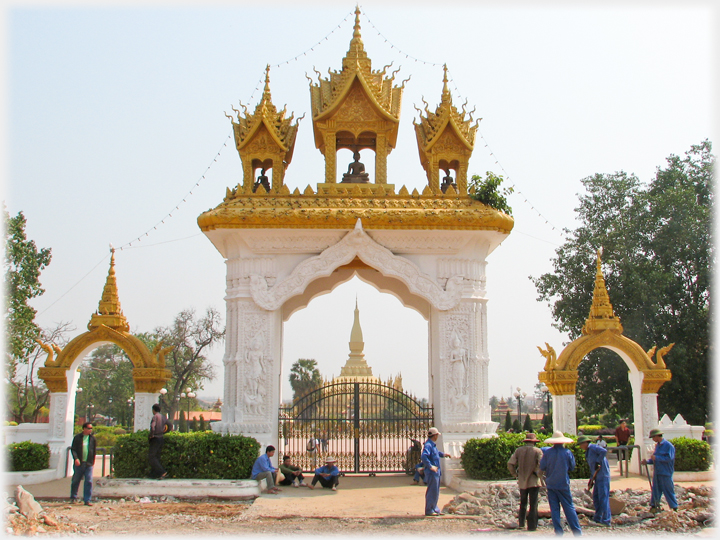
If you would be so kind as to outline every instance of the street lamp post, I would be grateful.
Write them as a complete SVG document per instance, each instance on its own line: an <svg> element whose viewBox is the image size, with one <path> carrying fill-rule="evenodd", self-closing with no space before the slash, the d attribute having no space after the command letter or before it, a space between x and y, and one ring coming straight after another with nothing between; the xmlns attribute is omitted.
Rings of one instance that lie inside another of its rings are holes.
<svg viewBox="0 0 720 540"><path fill-rule="evenodd" d="M129 398L127 401L128 407L128 415L129 413L128 423L130 428L133 428L134 421L133 414L133 398Z"/></svg>
<svg viewBox="0 0 720 540"><path fill-rule="evenodd" d="M167 390L166 388L162 388L159 393L160 393L159 399L159 403L161 407L161 411L162 413L162 409L165 408L164 400L163 397L167 394Z"/></svg>
<svg viewBox="0 0 720 540"><path fill-rule="evenodd" d="M188 397L187 406L187 429L188 433L190 430L190 420L189 416L190 410L190 403L191 399L195 397L197 395L188 388L187 390L186 388L187 399Z"/></svg>
<svg viewBox="0 0 720 540"><path fill-rule="evenodd" d="M91 422L91 417L93 409L94 411L94 406L92 403L88 403L87 407L86 416L86 422Z"/></svg>
<svg viewBox="0 0 720 540"><path fill-rule="evenodd" d="M522 399L524 399L527 395L527 393L521 391L520 387L517 387L516 391L514 395L517 401L518 407L518 421L521 425L522 427L521 414L521 405Z"/></svg>
<svg viewBox="0 0 720 540"><path fill-rule="evenodd" d="M550 394L549 389L544 383L540 388L543 393L544 391L547 401L547 413L549 416L550 412Z"/></svg>

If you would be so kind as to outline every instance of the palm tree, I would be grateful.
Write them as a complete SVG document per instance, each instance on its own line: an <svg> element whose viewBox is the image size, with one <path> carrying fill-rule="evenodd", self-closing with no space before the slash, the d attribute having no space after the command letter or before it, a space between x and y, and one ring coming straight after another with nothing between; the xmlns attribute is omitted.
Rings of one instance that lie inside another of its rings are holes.
<svg viewBox="0 0 720 540"><path fill-rule="evenodd" d="M294 401L322 385L322 378L317 366L316 360L312 359L300 359L291 366L289 378L294 395Z"/></svg>

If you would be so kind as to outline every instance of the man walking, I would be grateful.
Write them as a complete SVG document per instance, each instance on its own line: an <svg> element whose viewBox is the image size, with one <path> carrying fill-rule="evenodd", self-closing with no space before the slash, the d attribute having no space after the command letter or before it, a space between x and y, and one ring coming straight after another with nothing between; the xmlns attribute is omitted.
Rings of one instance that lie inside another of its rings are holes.
<svg viewBox="0 0 720 540"><path fill-rule="evenodd" d="M440 462L440 458L451 456L437 450L436 442L441 434L435 427L431 427L428 432L428 439L425 443L421 455L421 459L424 469L424 479L427 484L426 495L425 516L438 516L443 514L438 506L441 474Z"/></svg>
<svg viewBox="0 0 720 540"><path fill-rule="evenodd" d="M675 455L675 449L673 444L663 438L663 434L662 430L655 428L650 431L649 435L656 444L654 451L647 460L642 460L642 464L653 464L654 468L651 499L650 503L652 512L660 511L661 507L660 501L663 494L669 506L673 511L677 511L678 504L675 495L673 479Z"/></svg>
<svg viewBox="0 0 720 540"><path fill-rule="evenodd" d="M96 441L92 431L93 427L91 422L85 422L82 427L82 432L75 436L71 444L71 452L73 459L73 476L71 482L71 488L70 499L71 503L76 503L80 481L84 479L83 492L83 500L85 505L91 506L93 468L96 454Z"/></svg>
<svg viewBox="0 0 720 540"><path fill-rule="evenodd" d="M167 472L164 468L160 460L160 456L164 442L164 438L166 419L160 412L161 408L159 404L153 404L152 408L153 414L150 425L149 444L148 459L151 469L151 478L163 479L167 476Z"/></svg>
<svg viewBox="0 0 720 540"><path fill-rule="evenodd" d="M545 472L548 501L550 506L553 528L557 536L563 536L563 529L560 514L560 506L562 506L566 519L574 535L581 536L582 532L572 498L570 487L569 471L574 470L576 465L572 452L564 447L564 443L570 443L574 441L564 435L556 429L551 437L544 442L554 445L544 452L540 464L540 469Z"/></svg>
<svg viewBox="0 0 720 540"><path fill-rule="evenodd" d="M281 490L275 486L275 475L279 469L273 467L271 460L276 450L274 446L270 445L266 447L266 453L258 457L254 463L251 473L251 479L261 481L259 480L265 479L267 484L267 494L278 494Z"/></svg>
<svg viewBox="0 0 720 540"><path fill-rule="evenodd" d="M595 513L592 519L596 522L610 527L611 520L610 499L609 487L610 489L610 475L609 464L607 458L607 450L598 444L590 444L590 438L582 434L577 440L578 445L585 451L586 460L590 469L591 478L588 483L588 489L592 488L592 494Z"/></svg>
<svg viewBox="0 0 720 540"><path fill-rule="evenodd" d="M527 531L536 531L538 519L538 495L540 483L540 462L543 455L542 451L535 446L538 440L534 433L528 433L523 441L525 445L517 448L508 462L508 468L511 474L517 478L520 491L520 505L518 519L519 527L524 529L527 515ZM527 514L528 498L530 507Z"/></svg>

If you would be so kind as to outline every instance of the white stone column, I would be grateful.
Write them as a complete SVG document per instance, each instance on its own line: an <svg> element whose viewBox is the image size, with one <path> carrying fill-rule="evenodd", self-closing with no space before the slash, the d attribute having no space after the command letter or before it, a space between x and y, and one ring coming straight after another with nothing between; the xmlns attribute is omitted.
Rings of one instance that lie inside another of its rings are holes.
<svg viewBox="0 0 720 540"><path fill-rule="evenodd" d="M564 433L575 435L577 434L576 419L576 398L575 394L569 394L567 395L553 395L553 422L554 430L558 430Z"/></svg>
<svg viewBox="0 0 720 540"><path fill-rule="evenodd" d="M658 412L658 393L648 393L646 394L640 394L641 408L641 413L635 412L635 418L641 418L641 424L639 427L637 420L635 423L635 443L641 446L641 454L644 459L648 456L647 447L654 447L655 443L648 435L650 430L659 427ZM642 429L642 431L637 430Z"/></svg>
<svg viewBox="0 0 720 540"><path fill-rule="evenodd" d="M152 405L159 402L159 393L154 393L136 392L134 396L135 401L134 406L134 432L149 429L153 413L152 412Z"/></svg>

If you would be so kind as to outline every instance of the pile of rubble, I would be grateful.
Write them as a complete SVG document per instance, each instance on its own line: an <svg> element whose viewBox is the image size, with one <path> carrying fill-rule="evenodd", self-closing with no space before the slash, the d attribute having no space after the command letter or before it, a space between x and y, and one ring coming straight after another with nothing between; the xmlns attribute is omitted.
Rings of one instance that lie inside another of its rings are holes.
<svg viewBox="0 0 720 540"><path fill-rule="evenodd" d="M649 511L650 491L629 489L613 491L611 499L611 505L613 512L613 526L643 528L675 532L686 532L701 527L713 526L714 506L712 489L704 486L684 488L676 485L675 489L679 506L677 512L667 510L656 514ZM474 492L465 492L458 495L443 508L444 513L477 516L484 526L509 529L517 528L517 517L520 494L516 484L512 483L489 484L482 489ZM595 526L589 519L594 514L591 494L583 489L573 489L572 493L575 506L583 526ZM549 507L545 497L541 495L539 509L539 528L551 527Z"/></svg>
<svg viewBox="0 0 720 540"><path fill-rule="evenodd" d="M16 535L33 536L39 533L86 533L90 531L66 520L66 518L58 518L54 514L46 512L30 493L25 490L21 486L17 486L14 495L14 502L6 497L3 514L5 518L6 530L6 535Z"/></svg>

